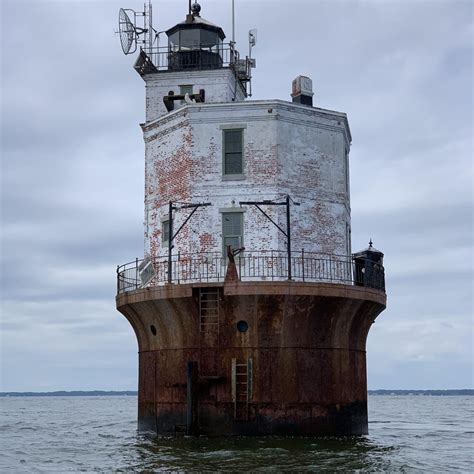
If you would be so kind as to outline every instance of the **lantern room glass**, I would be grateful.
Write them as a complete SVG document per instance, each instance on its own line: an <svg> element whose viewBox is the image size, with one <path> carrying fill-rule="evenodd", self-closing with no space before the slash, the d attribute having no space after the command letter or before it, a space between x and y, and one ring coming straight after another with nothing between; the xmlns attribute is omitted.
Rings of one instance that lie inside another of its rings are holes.
<svg viewBox="0 0 474 474"><path fill-rule="evenodd" d="M207 26L195 25L191 27L184 25L168 36L169 44L168 69L173 70L196 69L215 69L223 66L223 42L219 31Z"/></svg>
<svg viewBox="0 0 474 474"><path fill-rule="evenodd" d="M209 50L215 52L222 50L222 40L217 32L210 31L206 29L198 28L185 28L177 31L169 36L169 47L170 51L187 51L203 49Z"/></svg>

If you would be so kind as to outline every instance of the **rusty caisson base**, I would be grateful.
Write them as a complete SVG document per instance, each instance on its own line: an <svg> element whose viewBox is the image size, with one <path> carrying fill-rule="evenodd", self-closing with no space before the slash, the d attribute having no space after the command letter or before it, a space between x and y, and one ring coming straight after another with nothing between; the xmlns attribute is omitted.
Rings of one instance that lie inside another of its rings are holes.
<svg viewBox="0 0 474 474"><path fill-rule="evenodd" d="M120 294L117 298L117 306L134 328L139 344L139 429L164 434L184 433L214 436L227 435L359 435L368 433L366 366L366 340L370 326L386 304L385 292L361 287L335 284L282 282L233 282L229 284L202 285L169 285Z"/></svg>

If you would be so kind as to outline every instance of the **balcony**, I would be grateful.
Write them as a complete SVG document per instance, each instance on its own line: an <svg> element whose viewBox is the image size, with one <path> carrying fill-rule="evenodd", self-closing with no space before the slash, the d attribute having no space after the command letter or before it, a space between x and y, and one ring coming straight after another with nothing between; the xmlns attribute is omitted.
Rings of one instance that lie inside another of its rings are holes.
<svg viewBox="0 0 474 474"><path fill-rule="evenodd" d="M281 251L246 251L234 259L239 281L282 281L289 280L289 262L291 262L291 282L319 282L360 286L385 291L384 269L381 264L367 257L353 256L341 256L301 251L292 253L289 260L287 252ZM208 252L210 253L178 254L172 255L170 266L167 257L158 257L153 260L145 261L139 259L117 267L117 293L119 294L147 287L159 286L171 283L176 284L205 283L222 283L225 279L229 262L220 252Z"/></svg>
<svg viewBox="0 0 474 474"><path fill-rule="evenodd" d="M144 60L151 61L155 70L151 72L168 71L214 69L224 67L228 67L232 65L236 67L245 67L245 60L241 66L239 59L239 54L234 48L232 44L222 44L211 47L203 45L190 48L153 47L141 51L134 68L139 72Z"/></svg>

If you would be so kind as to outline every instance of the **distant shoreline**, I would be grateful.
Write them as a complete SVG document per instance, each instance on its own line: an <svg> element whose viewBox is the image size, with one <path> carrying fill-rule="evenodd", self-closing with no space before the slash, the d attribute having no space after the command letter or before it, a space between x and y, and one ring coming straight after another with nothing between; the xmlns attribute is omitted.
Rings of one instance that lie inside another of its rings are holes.
<svg viewBox="0 0 474 474"><path fill-rule="evenodd" d="M0 397L56 397L107 396L136 396L138 395L137 391L98 391L64 391L42 392L0 392ZM368 390L369 395L391 396L402 395L427 396L474 396L474 389L461 389L439 390L400 390L381 389L377 390Z"/></svg>

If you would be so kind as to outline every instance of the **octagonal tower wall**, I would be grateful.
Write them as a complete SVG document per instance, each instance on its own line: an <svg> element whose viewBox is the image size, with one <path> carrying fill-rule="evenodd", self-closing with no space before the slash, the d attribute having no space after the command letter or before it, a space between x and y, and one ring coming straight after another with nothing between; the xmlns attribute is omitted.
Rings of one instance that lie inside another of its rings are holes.
<svg viewBox="0 0 474 474"><path fill-rule="evenodd" d="M350 255L350 208L348 166L348 153L351 142L346 114L275 100L271 101L251 101L236 103L186 105L166 115L143 125L146 149L145 212L145 252L154 257L166 255L168 248L162 239L163 223L168 217L168 202L211 202L212 206L198 210L176 239L174 251L183 253L222 252L222 213L227 212L243 212L243 244L247 250L286 250L286 238L273 224L254 207L239 206L240 201L282 200L288 194L301 205L291 207L292 246L295 251L319 252L337 255ZM223 175L223 131L229 129L243 129L243 174L237 177ZM286 216L284 207L266 206L265 210L282 228L286 228ZM183 223L189 212L180 211L174 214L174 229Z"/></svg>

